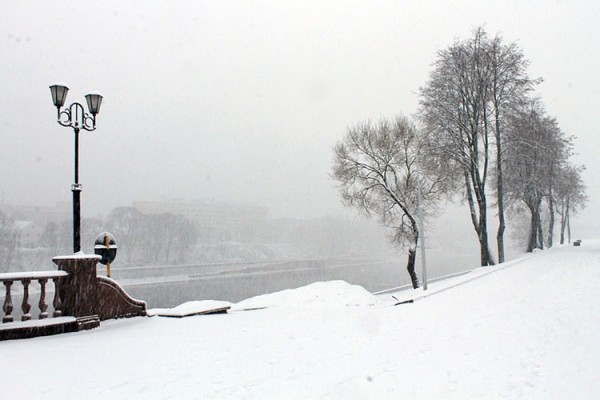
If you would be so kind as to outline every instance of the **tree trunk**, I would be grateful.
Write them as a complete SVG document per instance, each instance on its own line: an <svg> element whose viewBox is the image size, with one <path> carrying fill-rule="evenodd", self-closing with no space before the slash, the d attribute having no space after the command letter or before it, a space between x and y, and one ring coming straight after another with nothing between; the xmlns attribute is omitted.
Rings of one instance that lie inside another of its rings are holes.
<svg viewBox="0 0 600 400"><path fill-rule="evenodd" d="M479 234L478 236L480 244L481 266L490 266L495 264L491 253L489 248L488 237L487 224L485 220L486 216L486 211L480 211L480 216L481 221L479 227Z"/></svg>
<svg viewBox="0 0 600 400"><path fill-rule="evenodd" d="M571 234L570 217L570 211L568 206L567 208L567 212L566 216L567 220L567 226L568 242L570 245L571 241Z"/></svg>
<svg viewBox="0 0 600 400"><path fill-rule="evenodd" d="M560 245L564 244L565 237L566 219L566 213L565 209L564 200L561 204L561 211L560 232Z"/></svg>
<svg viewBox="0 0 600 400"><path fill-rule="evenodd" d="M538 211L538 248L543 250L544 248L544 238L542 226L541 218L539 214L539 208Z"/></svg>
<svg viewBox="0 0 600 400"><path fill-rule="evenodd" d="M554 202L552 196L551 194L548 200L549 202L549 222L548 233L547 244L548 248L552 247L553 245L553 240L554 226L555 220L554 211L555 213L554 206Z"/></svg>
<svg viewBox="0 0 600 400"><path fill-rule="evenodd" d="M473 197L472 188L469 179L468 174L465 170L464 175L466 186L466 192L467 200L469 207L471 220L472 224L478 235L479 235L479 227L478 220Z"/></svg>
<svg viewBox="0 0 600 400"><path fill-rule="evenodd" d="M499 225L497 235L498 261L499 263L503 263L505 261L504 244L504 240L505 222L503 200L502 202L501 197L499 197L498 201Z"/></svg>
<svg viewBox="0 0 600 400"><path fill-rule="evenodd" d="M481 191L476 192L476 196L479 210L478 233L478 237L480 245L481 262L481 266L490 266L495 264L491 253L489 247L488 237L487 222L487 204L485 194L482 189ZM483 186L480 183L479 187Z"/></svg>
<svg viewBox="0 0 600 400"><path fill-rule="evenodd" d="M413 289L415 289L419 288L418 278L416 273L415 270L416 252L416 248L410 248L408 252L408 259L407 270L411 279Z"/></svg>
<svg viewBox="0 0 600 400"><path fill-rule="evenodd" d="M534 210L530 208L531 217L530 222L530 227L529 238L527 247L526 251L530 253L534 249L537 242L537 230L538 232L537 225Z"/></svg>
<svg viewBox="0 0 600 400"><path fill-rule="evenodd" d="M537 206L528 206L531 214L530 229L530 233L527 248L527 252L533 252L533 249L538 248L544 248L540 246L540 242L541 224L539 210L539 201Z"/></svg>
<svg viewBox="0 0 600 400"><path fill-rule="evenodd" d="M410 213L407 212L406 214L411 222L411 225L413 233L412 238L413 242L409 248L408 257L407 270L411 279L413 289L419 288L418 278L415 270L417 247L418 249L419 233L420 233L416 222Z"/></svg>
<svg viewBox="0 0 600 400"><path fill-rule="evenodd" d="M536 215L535 211L533 207L529 207L530 213L530 225L529 238L526 251L531 253L536 246L537 242L537 232L538 232L536 219Z"/></svg>
<svg viewBox="0 0 600 400"><path fill-rule="evenodd" d="M505 229L504 202L503 204L503 184L502 161L502 143L500 129L500 119L498 111L497 111L499 107L497 101L495 104L496 112L495 116L496 126L496 156L497 190L498 214L498 218L499 224L497 232L498 263L502 263L505 261L504 246L504 242L503 237Z"/></svg>
<svg viewBox="0 0 600 400"><path fill-rule="evenodd" d="M468 172L465 172L465 180L467 188L467 200L469 205L471 220L476 232L480 246L481 261L481 266L495 265L489 249L487 226L487 205L484 197L472 187L469 177ZM477 208L476 208L473 196L474 192L477 200Z"/></svg>

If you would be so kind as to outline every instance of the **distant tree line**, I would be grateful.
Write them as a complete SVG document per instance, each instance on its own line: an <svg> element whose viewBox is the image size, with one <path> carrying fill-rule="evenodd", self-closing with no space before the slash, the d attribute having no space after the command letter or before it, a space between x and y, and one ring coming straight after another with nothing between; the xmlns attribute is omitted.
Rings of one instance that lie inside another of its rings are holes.
<svg viewBox="0 0 600 400"><path fill-rule="evenodd" d="M560 244L570 232L570 216L584 207L587 200L581 174L585 167L572 164L574 137L563 133L554 118L546 115L541 99L533 94L533 89L542 79L531 79L527 74L528 61L515 43L505 43L500 35L490 38L480 26L468 40L458 40L438 53L428 80L420 90L420 107L414 123L403 117L377 124L359 123L349 128L345 138L335 146L332 176L338 183L343 203L360 209L368 215L376 215L390 230L390 237L394 243L409 247L407 268L416 288L414 266L419 230L416 220L418 210L431 215L442 197L451 198L458 194L469 206L471 221L479 243L481 266L493 265L495 261L489 246L488 209L495 205L498 218L498 230L496 234L498 261L505 262L504 237L508 216L528 212L530 216L528 240L524 245L527 251L553 245L556 215L560 226Z"/></svg>
<svg viewBox="0 0 600 400"><path fill-rule="evenodd" d="M124 250L121 256L125 258L127 263L137 262L160 263L185 263L186 253L198 241L198 229L194 222L182 216L169 213L155 214L145 214L132 207L121 207L113 210L107 218L106 225L109 231L118 239L120 247Z"/></svg>
<svg viewBox="0 0 600 400"><path fill-rule="evenodd" d="M379 237L381 233L377 228L364 224L356 225L349 220L332 217L309 220L286 219L266 221L259 226L246 227L239 231L220 226L209 226L182 216L168 213L162 214L145 214L131 207L121 207L113 210L107 218L106 226L117 239L125 264L172 264L229 261L252 261L266 259L298 257L358 256L368 254L382 254Z"/></svg>
<svg viewBox="0 0 600 400"><path fill-rule="evenodd" d="M385 254L385 247L382 243L383 231L377 226L363 223L357 224L348 218L326 217L309 220L287 219L267 220L264 224L242 228L238 227L210 226L183 216L169 213L155 214L146 214L132 207L117 207L103 220L92 218L84 218L82 224L82 249L89 254L93 254L93 242L102 231L109 231L114 235L119 249L116 264L122 266L149 265L164 265L237 261L250 261L293 258L351 256L356 257ZM0 272L48 269L52 268L51 258L72 252L72 221L42 223L43 228L37 241L26 248L19 245L17 226L11 217L0 210Z"/></svg>
<svg viewBox="0 0 600 400"><path fill-rule="evenodd" d="M5 213L0 210L0 262L4 263L4 268L0 268L0 272L9 270L10 265L14 262L17 240L16 228L13 221Z"/></svg>

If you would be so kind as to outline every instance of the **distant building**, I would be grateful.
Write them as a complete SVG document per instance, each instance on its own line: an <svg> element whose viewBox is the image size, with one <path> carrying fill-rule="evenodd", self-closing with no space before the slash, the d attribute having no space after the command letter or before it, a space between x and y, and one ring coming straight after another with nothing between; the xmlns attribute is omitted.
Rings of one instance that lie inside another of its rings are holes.
<svg viewBox="0 0 600 400"><path fill-rule="evenodd" d="M35 248L40 246L42 236L44 231L44 227L34 222L30 221L25 221L19 220L15 221L16 235L16 247L21 248Z"/></svg>
<svg viewBox="0 0 600 400"><path fill-rule="evenodd" d="M25 205L16 205L4 204L0 206L0 209L14 221L31 221L35 223L39 226L44 226L51 222L58 224L64 221L72 220L72 205L68 202L57 202L54 207L33 206Z"/></svg>
<svg viewBox="0 0 600 400"><path fill-rule="evenodd" d="M269 210L267 207L242 204L211 204L202 202L168 201L135 201L132 207L145 214L157 214L170 213L176 215L180 215L196 222L199 227L211 228L230 233L232 239L243 239L253 232L263 229L270 220Z"/></svg>

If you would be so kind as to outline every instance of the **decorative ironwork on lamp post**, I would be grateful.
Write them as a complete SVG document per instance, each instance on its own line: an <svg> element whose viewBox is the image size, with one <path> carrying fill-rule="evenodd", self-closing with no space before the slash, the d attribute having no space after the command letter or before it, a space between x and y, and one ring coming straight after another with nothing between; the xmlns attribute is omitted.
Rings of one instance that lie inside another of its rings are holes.
<svg viewBox="0 0 600 400"><path fill-rule="evenodd" d="M103 97L100 93L94 92L85 95L89 111L88 115L82 105L76 102L71 104L69 107L63 108L69 88L65 84L59 83L50 86L53 102L57 109L57 121L60 125L73 128L75 136L74 178L74 182L71 187L73 195L73 248L75 254L81 250L80 227L81 223L80 200L80 194L82 190L82 186L79 182L79 133L81 129L88 131L92 131L96 129L96 116L99 112Z"/></svg>

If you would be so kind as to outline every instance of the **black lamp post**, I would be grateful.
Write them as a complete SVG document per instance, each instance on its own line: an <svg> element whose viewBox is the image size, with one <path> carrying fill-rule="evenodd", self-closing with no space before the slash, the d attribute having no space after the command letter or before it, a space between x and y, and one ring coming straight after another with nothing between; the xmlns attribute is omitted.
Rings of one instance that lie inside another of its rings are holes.
<svg viewBox="0 0 600 400"><path fill-rule="evenodd" d="M68 90L67 86L61 83L50 86L53 102L57 109L57 121L60 125L73 128L75 135L74 184L70 187L73 194L73 248L75 254L81 250L80 239L80 223L81 219L80 206L80 194L83 186L79 183L79 133L81 129L88 131L92 131L96 129L96 116L99 112L103 96L98 93L90 93L85 96L90 114L86 113L84 107L78 103L73 103L68 107L61 110L64 105Z"/></svg>

